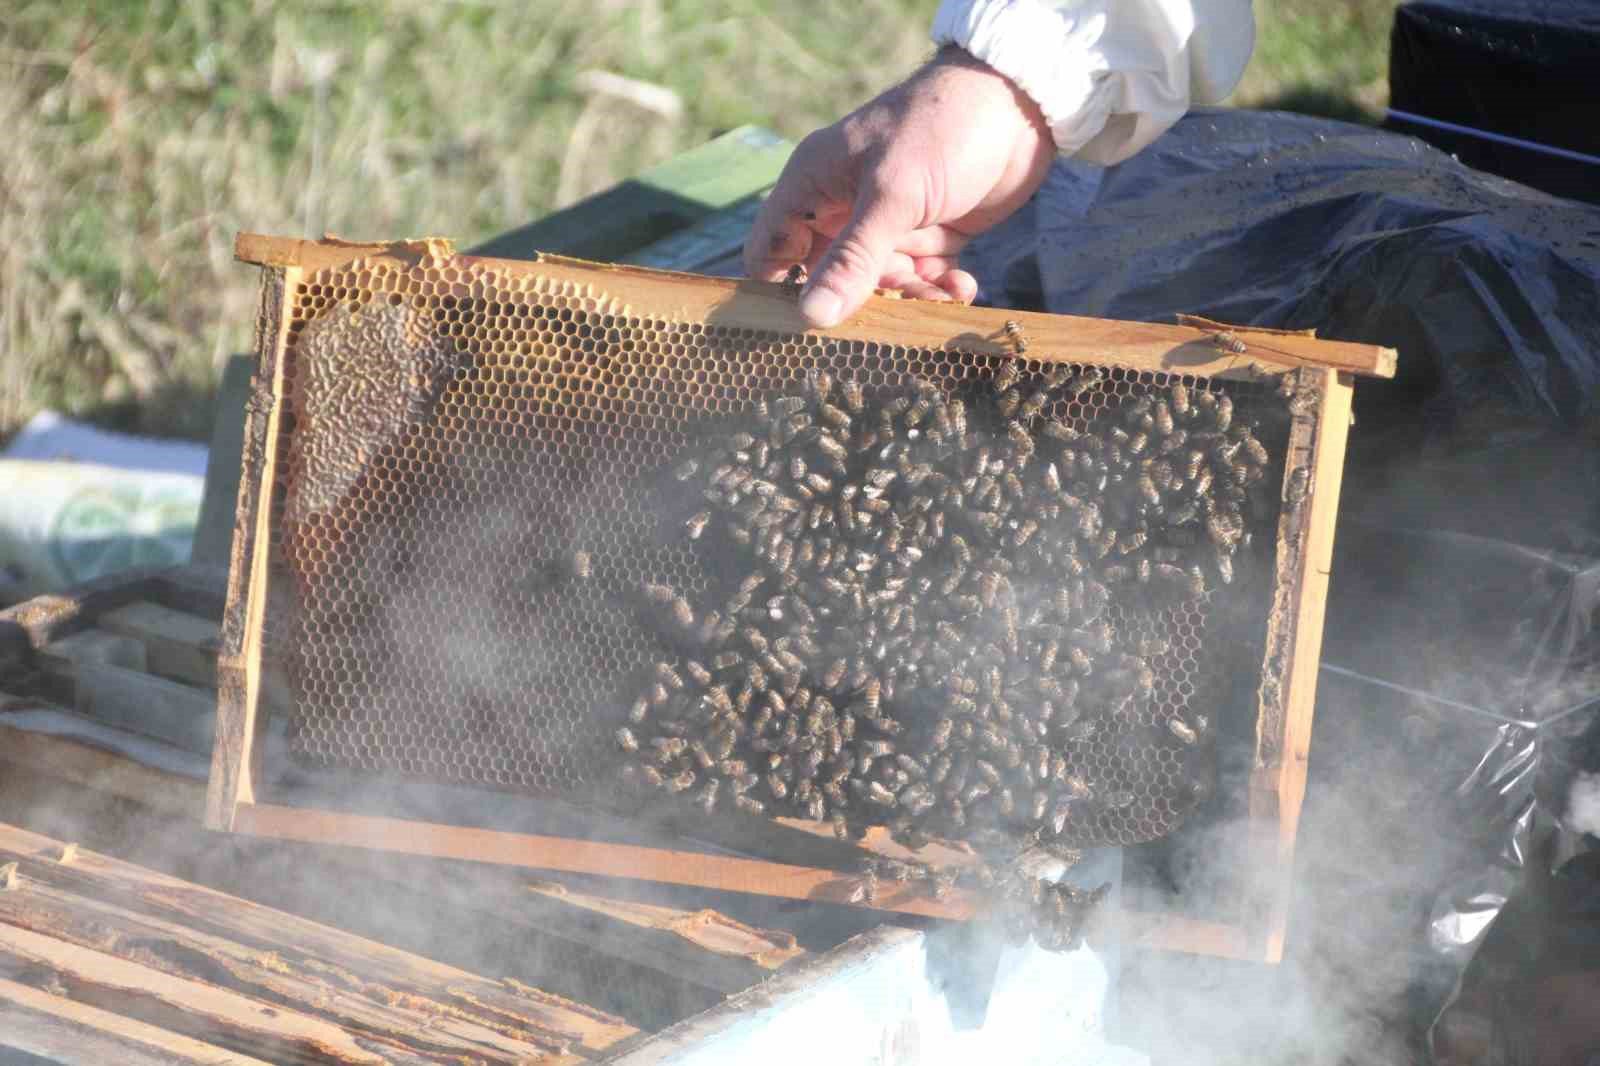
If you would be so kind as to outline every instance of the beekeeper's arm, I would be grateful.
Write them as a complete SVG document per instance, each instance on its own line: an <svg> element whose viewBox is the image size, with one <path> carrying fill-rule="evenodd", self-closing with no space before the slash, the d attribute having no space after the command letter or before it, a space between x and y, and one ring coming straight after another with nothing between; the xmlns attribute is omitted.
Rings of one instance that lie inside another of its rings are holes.
<svg viewBox="0 0 1600 1066"><path fill-rule="evenodd" d="M1133 155L1172 125L1194 103L1219 103L1239 81L1255 41L1250 0L956 0L943 0L932 30L941 52L921 70L850 115L800 142L753 227L744 252L749 275L775 280L798 261L810 271L800 310L814 326L831 326L857 309L875 287L896 288L918 298L972 300L976 281L955 264L966 241L1014 212L1037 190L1057 152L1107 166Z"/></svg>

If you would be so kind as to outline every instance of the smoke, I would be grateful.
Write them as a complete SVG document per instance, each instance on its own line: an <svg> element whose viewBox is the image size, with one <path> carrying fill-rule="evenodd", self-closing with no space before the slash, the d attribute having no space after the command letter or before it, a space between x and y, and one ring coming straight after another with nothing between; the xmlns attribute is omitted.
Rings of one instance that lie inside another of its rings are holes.
<svg viewBox="0 0 1600 1066"><path fill-rule="evenodd" d="M1581 773L1576 776L1571 786L1565 823L1572 831L1600 836L1600 773Z"/></svg>

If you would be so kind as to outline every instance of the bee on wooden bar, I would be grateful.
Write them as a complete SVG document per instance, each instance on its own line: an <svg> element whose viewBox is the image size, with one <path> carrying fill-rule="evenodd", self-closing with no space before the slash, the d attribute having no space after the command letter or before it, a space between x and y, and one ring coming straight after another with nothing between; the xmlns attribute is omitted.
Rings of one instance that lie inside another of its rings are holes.
<svg viewBox="0 0 1600 1066"><path fill-rule="evenodd" d="M1014 320L1006 320L1003 327L1003 332L1015 355L1019 357L1025 354L1028 347L1023 327Z"/></svg>
<svg viewBox="0 0 1600 1066"><path fill-rule="evenodd" d="M1230 331L1220 330L1212 333L1212 342L1214 346L1221 350L1234 354L1247 354L1248 346L1235 334Z"/></svg>
<svg viewBox="0 0 1600 1066"><path fill-rule="evenodd" d="M1308 496L1310 483L1310 474L1307 467L1301 466L1293 469L1287 482L1284 495L1285 501L1291 508L1298 508Z"/></svg>

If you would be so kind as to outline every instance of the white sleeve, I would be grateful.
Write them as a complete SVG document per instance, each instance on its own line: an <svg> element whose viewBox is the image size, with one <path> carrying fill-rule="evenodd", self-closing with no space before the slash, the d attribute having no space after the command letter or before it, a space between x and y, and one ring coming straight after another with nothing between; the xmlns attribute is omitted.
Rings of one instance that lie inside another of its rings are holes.
<svg viewBox="0 0 1600 1066"><path fill-rule="evenodd" d="M1004 74L1041 106L1060 152L1105 166L1126 159L1153 141L1196 103L1219 103L1238 83L1255 44L1251 0L1023 0L942 0L931 31L936 44L954 44Z"/></svg>

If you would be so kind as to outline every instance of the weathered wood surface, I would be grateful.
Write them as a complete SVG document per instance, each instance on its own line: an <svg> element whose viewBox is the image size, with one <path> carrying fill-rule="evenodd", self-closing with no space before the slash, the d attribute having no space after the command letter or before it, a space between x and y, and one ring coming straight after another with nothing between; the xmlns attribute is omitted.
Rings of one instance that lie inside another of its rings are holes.
<svg viewBox="0 0 1600 1066"><path fill-rule="evenodd" d="M138 601L103 613L95 620L99 627L137 640L145 646L148 671L199 686L214 687L216 683L216 665L220 642L220 624L216 620L177 610L149 601Z"/></svg>
<svg viewBox="0 0 1600 1066"><path fill-rule="evenodd" d="M385 1058L364 1049L336 1025L290 1011L276 1010L238 994L194 981L170 976L158 970L0 922L0 971L16 979L23 974L62 990L67 997L150 1024L246 1053L257 1052L270 1060L309 1066L383 1066Z"/></svg>
<svg viewBox="0 0 1600 1066"><path fill-rule="evenodd" d="M196 822L204 809L205 781L151 767L112 748L118 741L108 726L81 718L82 727L74 738L12 725L5 713L0 714L0 763L52 776L71 784L133 801L165 815ZM41 707L36 702L19 700L15 703L18 712ZM54 712L71 724L71 712ZM170 753L180 759L188 754L175 749ZM4 712L6 700L0 696L0 712ZM139 741L124 737L124 745ZM96 734L105 737L98 744Z"/></svg>
<svg viewBox="0 0 1600 1066"><path fill-rule="evenodd" d="M171 744L187 751L203 753L212 749L217 701L212 692L146 673L108 664L80 662L72 675L75 694L75 709L82 715Z"/></svg>
<svg viewBox="0 0 1600 1066"><path fill-rule="evenodd" d="M462 1056L510 1062L591 1055L634 1033L620 1018L528 988L517 988L222 893L86 851L62 864L62 843L14 827L0 826L0 862L18 862L20 888L0 895L0 934L10 935L13 951L44 949L34 941L17 942L14 933L26 931L153 970L179 981L194 976L222 990L358 1034L366 1045L391 1047L424 1062L455 1061ZM282 876L320 875L300 870L286 854ZM59 959L78 958L51 947Z"/></svg>
<svg viewBox="0 0 1600 1066"><path fill-rule="evenodd" d="M72 679L79 664L105 664L143 672L147 669L147 658L144 645L133 638L96 628L88 628L54 641L38 650L37 657L40 668L63 679Z"/></svg>
<svg viewBox="0 0 1600 1066"><path fill-rule="evenodd" d="M258 757L257 736L262 683L261 648L270 537L271 501L283 379L283 355L292 313L292 294L303 274L298 266L264 271L254 344L259 362L247 407L237 508L217 670L218 706L205 824L209 829L231 829L236 804L252 802Z"/></svg>
<svg viewBox="0 0 1600 1066"><path fill-rule="evenodd" d="M943 900L934 898L924 882L883 883L874 903L858 897L860 875L762 860L437 824L263 804L240 804L235 813L236 831L283 839L389 850L405 853L561 872L658 881L709 889L851 905L920 916L961 920L975 916L980 901L968 890L952 889Z"/></svg>
<svg viewBox="0 0 1600 1066"><path fill-rule="evenodd" d="M14 981L0 978L0 1062L8 1061L4 1052L9 1049L59 1063L90 1066L271 1066L263 1060L227 1049Z"/></svg>

